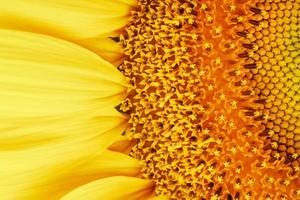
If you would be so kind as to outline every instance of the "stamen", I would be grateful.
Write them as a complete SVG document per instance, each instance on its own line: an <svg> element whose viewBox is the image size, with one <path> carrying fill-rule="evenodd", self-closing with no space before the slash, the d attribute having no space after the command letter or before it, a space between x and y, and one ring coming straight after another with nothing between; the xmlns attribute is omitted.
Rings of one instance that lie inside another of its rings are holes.
<svg viewBox="0 0 300 200"><path fill-rule="evenodd" d="M276 73L270 74L271 68L263 71L266 58L257 54L258 48L263 46L256 42L253 30L243 30L236 33L243 38L232 35L240 25L250 26L247 8L243 3L228 3L228 0L208 1L202 3L192 0L179 0L153 1L139 0L140 10L134 11L132 20L121 39L124 48L125 60L119 68L133 84L133 88L128 97L120 107L125 112L130 112L130 126L126 133L127 137L135 139L137 143L132 147L131 156L145 161L146 165L142 170L142 177L156 181L156 194L168 196L172 199L260 199L269 197L273 199L283 196L292 199L296 199L296 191L299 186L297 178L299 174L292 174L278 159L273 162L269 160L276 158L269 149L277 148L283 152L286 141L281 140L276 130L273 112L265 112L261 107L271 108L270 102L276 102L274 91L269 91L273 98L259 97L270 81L274 79ZM259 89L253 81L252 70L262 74ZM274 52L276 63L280 67L291 64ZM294 93L280 97L280 102L288 102ZM293 74L286 73L287 83L293 85ZM274 177L276 181L263 183L266 177ZM235 25L229 20L235 17L239 23ZM273 127L265 125L274 122ZM266 52L270 52L273 42ZM285 180L290 184L280 184ZM264 80L265 73L269 76Z"/></svg>
<svg viewBox="0 0 300 200"><path fill-rule="evenodd" d="M263 63L259 69L256 69L255 64L244 65L245 68L250 69L252 74L251 83L259 96L255 103L261 103L260 111L264 116L268 116L269 120L264 120L262 115L255 119L263 121L265 128L273 131L273 135L270 139L272 154L279 158L283 158L288 165L294 170L299 168L300 164L300 158L296 156L292 159L294 153L300 154L300 144L299 140L300 128L299 90L300 86L299 77L299 48L296 47L299 42L299 37L292 29L299 31L299 20L295 20L298 16L300 7L299 2L295 1L276 2L278 1L264 2L258 1L255 7L250 7L250 9L255 15L250 15L250 18L265 19L262 28L256 28L260 22L253 19L248 20L254 27L248 27L241 31L243 33L252 31L254 36L258 36L250 43L257 46L256 51L252 51L253 57L257 58L256 62ZM251 48L247 45L243 45L247 50Z"/></svg>

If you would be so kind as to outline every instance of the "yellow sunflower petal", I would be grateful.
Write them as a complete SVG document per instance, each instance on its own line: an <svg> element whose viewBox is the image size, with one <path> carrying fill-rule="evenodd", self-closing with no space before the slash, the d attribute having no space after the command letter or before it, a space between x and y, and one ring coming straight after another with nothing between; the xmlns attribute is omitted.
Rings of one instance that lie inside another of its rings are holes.
<svg viewBox="0 0 300 200"><path fill-rule="evenodd" d="M110 200L136 200L147 199L153 192L154 186L152 182L145 180L131 177L115 176L116 177L111 177L98 180L85 185L78 188L66 195L62 200L75 200L82 199L97 200L101 199Z"/></svg>
<svg viewBox="0 0 300 200"><path fill-rule="evenodd" d="M76 115L89 111L96 111L108 105L112 107L117 105L126 95L126 81L122 74L112 65L105 61L95 54L81 47L65 41L42 35L24 32L9 30L0 30L0 118L23 117L45 117L78 113Z"/></svg>
<svg viewBox="0 0 300 200"><path fill-rule="evenodd" d="M85 163L82 167L78 168L77 175L86 176L86 174L92 174L94 179L103 177L108 176L112 176L117 174L124 175L133 176L137 176L140 172L141 169L143 165L143 162L135 159L124 154L123 153L115 152L109 150L105 150L105 151L100 153L98 152L99 156L96 156L96 159L91 160L87 163Z"/></svg>
<svg viewBox="0 0 300 200"><path fill-rule="evenodd" d="M139 174L142 167L142 163L141 162L126 155L120 153L108 151L104 151L104 152L98 155L93 159L89 160L89 162L84 163L71 170L63 176L60 177L56 183L55 186L56 189L61 189L57 193L57 197L61 197L68 192L87 183L101 178L113 176L136 176Z"/></svg>
<svg viewBox="0 0 300 200"><path fill-rule="evenodd" d="M14 29L45 34L71 41L93 50L98 53L106 59L112 62L121 56L115 51L119 51L119 46L114 44L109 47L109 49L106 48L109 42L102 39L100 39L112 34L112 32L118 30L126 25L129 21L129 15L130 9L137 3L132 0L117 0L113 1L101 0L63 0L45 0L41 1L29 0L11 0L0 3L0 28Z"/></svg>
<svg viewBox="0 0 300 200"><path fill-rule="evenodd" d="M94 136L81 138L69 139L51 144L43 145L28 149L15 151L0 151L0 193L1 199L8 200L12 200L24 199L28 200L45 199L56 199L73 188L100 177L103 177L115 174L129 175L136 174L140 164L129 158L125 158L118 154L111 153L107 154L106 148L115 141L120 139L120 134L127 125L123 124L102 134L101 129ZM121 165L126 165L124 169L120 170Z"/></svg>
<svg viewBox="0 0 300 200"><path fill-rule="evenodd" d="M79 43L83 46L91 50L99 55L106 60L116 65L120 64L122 60L123 54L121 53L122 51L122 46L121 44L116 42L109 38L101 38L97 37L99 38L94 38L86 40L80 41Z"/></svg>
<svg viewBox="0 0 300 200"><path fill-rule="evenodd" d="M93 137L99 133L100 130L103 133L121 124L126 123L127 119L119 113L115 113L115 115L111 115L109 113L89 118L87 117L74 114L74 116L69 116L47 117L40 119L36 118L7 120L3 119L1 124L2 128L0 130L0 150L14 150L24 148L31 148L35 146L49 144L59 142L63 140L72 139L80 139ZM109 112L111 110L104 109Z"/></svg>
<svg viewBox="0 0 300 200"><path fill-rule="evenodd" d="M118 141L117 141L110 146L109 148L110 150L119 152L127 154L128 153L132 150L131 149L135 143L135 141L131 140L129 140L124 137L122 140Z"/></svg>
<svg viewBox="0 0 300 200"><path fill-rule="evenodd" d="M108 1L106 0L63 0L45 0L41 1L31 0L12 0L1 3L0 10L0 26L6 28L10 28L42 33L45 34L50 34L54 36L72 40L77 40L97 37L101 35L118 29L126 25L129 19L128 15L131 7L135 2L131 0Z"/></svg>

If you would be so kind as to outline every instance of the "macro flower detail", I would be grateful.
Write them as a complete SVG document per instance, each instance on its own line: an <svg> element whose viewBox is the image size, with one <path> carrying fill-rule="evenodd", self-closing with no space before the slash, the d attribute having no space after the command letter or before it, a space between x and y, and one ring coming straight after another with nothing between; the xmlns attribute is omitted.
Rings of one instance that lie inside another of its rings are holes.
<svg viewBox="0 0 300 200"><path fill-rule="evenodd" d="M146 165L143 169L143 177L156 181L156 193L165 195L174 199L299 199L299 172L280 160L280 155L275 161L269 149L268 140L264 135L277 132L267 127L269 107L261 107L265 102L255 84L261 84L261 80L254 80L255 70L260 73L255 59L264 59L255 54L262 49L255 41L255 34L248 30L258 27L265 30L254 14L264 10L254 1L184 1L144 1L139 1L140 9L134 13L131 21L121 39L126 57L119 68L134 87L119 109L131 116L126 134L136 142L131 151L130 156L146 161ZM299 86L296 74L291 74L291 79L295 80L295 90ZM298 3L294 2L293 9L299 11ZM299 113L294 113L295 120L299 119ZM276 149L276 144L272 144Z"/></svg>
<svg viewBox="0 0 300 200"><path fill-rule="evenodd" d="M136 2L133 0L116 0L112 1L100 0L93 1L79 0L66 0L62 1L58 0L50 0L37 2L33 0L28 0L24 1L20 0L12 0L1 3L0 10L1 14L0 19L0 27L3 28L14 29L45 34L71 41L94 51L104 58L112 62L116 62L122 57L121 50L121 46L114 42L109 37L114 37L119 35L118 31L128 23L130 11Z"/></svg>
<svg viewBox="0 0 300 200"><path fill-rule="evenodd" d="M1 55L1 108L0 163L0 195L2 199L40 199L41 197L49 199L59 199L67 193L79 186L99 178L113 176L137 176L143 164L123 154L106 149L114 142L124 140L121 134L127 126L127 118L114 109L126 95L126 82L123 76L109 63L105 61L95 54L77 45L61 40L46 36L33 33L2 29L0 33ZM133 184L140 181L132 179Z"/></svg>
<svg viewBox="0 0 300 200"><path fill-rule="evenodd" d="M119 62L122 57L117 58L114 54L121 54L119 44L114 44L109 37L115 35L114 31L122 27L129 16L129 1L118 1L100 4L95 1L38 1L9 1L1 3L0 38L0 76L1 84L0 97L1 101L0 110L1 127L0 142L0 198L6 200L67 199L152 199L153 195L154 185L151 180L143 180L138 177L144 162L132 158L126 155L126 147L132 143L121 134L127 127L128 118L114 108L127 96L128 82L110 61L114 58ZM93 44L101 47L93 51L80 41L90 39L104 44ZM108 14L111 9L119 5L120 11L115 13L119 18ZM103 11L97 15L88 12L94 9L99 10L99 5ZM104 25L115 20L116 24ZM105 54L104 59L98 55ZM82 32L83 25L87 26ZM75 16L78 20L72 21Z"/></svg>
<svg viewBox="0 0 300 200"><path fill-rule="evenodd" d="M299 21L300 0L86 0L45 0L41 1L27 0L12 0L2 2L0 6L0 131L0 199L9 200L167 200L233 200L244 199L289 200L300 199L299 92Z"/></svg>
<svg viewBox="0 0 300 200"><path fill-rule="evenodd" d="M300 79L299 24L299 2L292 1L280 2L273 2L257 1L255 9L250 17L253 25L244 28L246 31L253 36L245 41L246 48L248 46L247 52L252 52L252 56L247 57L247 62L255 63L256 68L251 71L253 75L251 82L258 97L257 101L263 104L258 110L268 118L264 121L267 133L265 141L266 148L272 149L272 157L275 159L283 158L294 170L299 171L300 161L300 105ZM252 45L252 49L248 48Z"/></svg>

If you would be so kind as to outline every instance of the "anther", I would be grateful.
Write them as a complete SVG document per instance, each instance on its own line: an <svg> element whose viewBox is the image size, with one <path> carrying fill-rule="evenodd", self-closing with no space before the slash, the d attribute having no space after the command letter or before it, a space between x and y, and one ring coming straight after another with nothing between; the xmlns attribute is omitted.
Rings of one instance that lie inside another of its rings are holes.
<svg viewBox="0 0 300 200"><path fill-rule="evenodd" d="M265 151L272 149L272 144L270 143L266 145L263 147L264 152Z"/></svg>
<svg viewBox="0 0 300 200"><path fill-rule="evenodd" d="M243 44L243 48L244 47L248 49L252 49L251 50L253 49L253 45L251 44Z"/></svg>
<svg viewBox="0 0 300 200"><path fill-rule="evenodd" d="M227 200L233 200L233 198L231 194L228 194L227 196Z"/></svg>
<svg viewBox="0 0 300 200"><path fill-rule="evenodd" d="M238 191L235 195L234 199L236 200L240 199L240 193Z"/></svg>
<svg viewBox="0 0 300 200"><path fill-rule="evenodd" d="M263 104L265 104L267 100L268 99L258 99L260 100L255 100L254 103Z"/></svg>
<svg viewBox="0 0 300 200"><path fill-rule="evenodd" d="M249 20L249 23L253 25L258 26L260 25L260 22L256 20Z"/></svg>
<svg viewBox="0 0 300 200"><path fill-rule="evenodd" d="M237 86L243 86L244 85L243 81L238 81L237 83L236 81L234 85Z"/></svg>
<svg viewBox="0 0 300 200"><path fill-rule="evenodd" d="M249 69L256 69L257 68L256 63L252 63L250 64L246 64L245 63L244 68ZM243 56L244 56L244 55L243 54Z"/></svg>
<svg viewBox="0 0 300 200"><path fill-rule="evenodd" d="M238 30L237 35L242 37L247 38L248 34L247 32L243 31L239 31Z"/></svg>
<svg viewBox="0 0 300 200"><path fill-rule="evenodd" d="M228 73L230 74L228 75L232 76L236 76L236 71L232 71Z"/></svg>
<svg viewBox="0 0 300 200"><path fill-rule="evenodd" d="M260 14L261 12L262 11L258 8L252 7L250 7L250 11L251 11L256 14Z"/></svg>
<svg viewBox="0 0 300 200"><path fill-rule="evenodd" d="M293 155L287 155L285 158L285 162L283 163L287 164L290 163L295 160L292 156Z"/></svg>
<svg viewBox="0 0 300 200"><path fill-rule="evenodd" d="M247 116L251 117L255 116L255 112L253 111L246 111L248 112L244 112L245 116Z"/></svg>
<svg viewBox="0 0 300 200"><path fill-rule="evenodd" d="M259 136L264 137L269 136L269 131L271 130L267 129L265 130L259 134Z"/></svg>
<svg viewBox="0 0 300 200"><path fill-rule="evenodd" d="M214 186L214 183L212 182L211 181L208 185L208 186L211 190Z"/></svg>
<svg viewBox="0 0 300 200"><path fill-rule="evenodd" d="M256 121L262 121L266 118L264 117L266 116L263 115L259 116L253 119Z"/></svg>
<svg viewBox="0 0 300 200"><path fill-rule="evenodd" d="M237 55L241 58L248 58L249 56L248 52L244 52Z"/></svg>
<svg viewBox="0 0 300 200"><path fill-rule="evenodd" d="M245 96L253 95L251 94L254 93L250 90L245 90L247 91L242 91L241 94Z"/></svg>
<svg viewBox="0 0 300 200"><path fill-rule="evenodd" d="M220 195L221 195L222 191L222 187L219 187L217 191L216 190L215 194Z"/></svg>

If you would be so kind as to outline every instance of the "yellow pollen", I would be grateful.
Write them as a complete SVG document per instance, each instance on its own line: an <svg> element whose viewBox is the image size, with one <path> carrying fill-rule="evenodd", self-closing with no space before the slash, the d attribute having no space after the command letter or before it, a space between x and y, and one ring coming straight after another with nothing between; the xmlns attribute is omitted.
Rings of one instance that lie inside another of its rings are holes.
<svg viewBox="0 0 300 200"><path fill-rule="evenodd" d="M265 145L271 147L271 155L277 159L282 159L294 170L300 166L300 158L295 155L300 154L300 86L300 70L299 66L300 60L299 33L300 29L299 18L300 1L278 1L274 0L266 1L257 0L250 4L256 9L259 9L259 12L249 14L251 25L244 29L244 31L254 36L245 41L245 45L249 45L253 47L247 51L250 57L254 59L251 61L257 64L257 69L251 69L252 78L249 84L253 86L255 93L263 103L258 108L263 117L265 129L269 131L267 136L263 134ZM260 22L258 26L256 22Z"/></svg>
<svg viewBox="0 0 300 200"><path fill-rule="evenodd" d="M208 14L206 21L207 19L207 22L211 23L213 21L213 17L209 15Z"/></svg>
<svg viewBox="0 0 300 200"><path fill-rule="evenodd" d="M217 35L219 35L221 33L222 29L222 27L218 26L214 29L214 33Z"/></svg>
<svg viewBox="0 0 300 200"><path fill-rule="evenodd" d="M203 11L207 9L207 5L204 3L202 4L201 5L201 10L203 10Z"/></svg>
<svg viewBox="0 0 300 200"><path fill-rule="evenodd" d="M235 11L236 10L236 6L234 5L230 5L229 7L230 11Z"/></svg>
<svg viewBox="0 0 300 200"><path fill-rule="evenodd" d="M274 178L273 177L269 177L267 180L268 182L272 184L274 182Z"/></svg>
<svg viewBox="0 0 300 200"><path fill-rule="evenodd" d="M145 162L140 177L153 180L156 184L156 195L164 195L174 200L225 199L296 199L299 186L299 165L293 164L299 157L299 122L298 118L299 104L299 77L294 75L300 72L295 65L299 60L296 46L298 25L295 17L286 17L279 22L273 11L264 8L270 2L251 0L246 3L224 0L199 1L189 0L139 0L138 7L132 14L131 21L120 39L124 47L124 60L118 69L127 77L132 86L127 99L117 108L130 118L128 128L124 134L135 142L129 155ZM287 155L294 171L290 170L282 161ZM289 30L279 26L284 23L292 24ZM290 16L297 6L289 6ZM281 9L285 15L286 6Z"/></svg>

